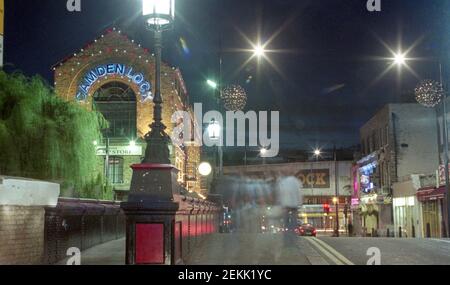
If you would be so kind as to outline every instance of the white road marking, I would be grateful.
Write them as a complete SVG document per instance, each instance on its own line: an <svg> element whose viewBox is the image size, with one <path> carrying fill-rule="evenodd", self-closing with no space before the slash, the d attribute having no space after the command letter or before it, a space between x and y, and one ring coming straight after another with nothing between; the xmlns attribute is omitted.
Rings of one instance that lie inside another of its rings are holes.
<svg viewBox="0 0 450 285"><path fill-rule="evenodd" d="M339 259L328 250L321 244L319 243L317 238L311 237L306 237L304 238L308 241L317 249L323 254L327 257L334 263L337 265L344 265L344 262Z"/></svg>
<svg viewBox="0 0 450 285"><path fill-rule="evenodd" d="M326 248L333 254L343 262L347 265L354 265L354 263L353 263L343 255L329 245L323 241L317 238L315 238L316 240Z"/></svg>

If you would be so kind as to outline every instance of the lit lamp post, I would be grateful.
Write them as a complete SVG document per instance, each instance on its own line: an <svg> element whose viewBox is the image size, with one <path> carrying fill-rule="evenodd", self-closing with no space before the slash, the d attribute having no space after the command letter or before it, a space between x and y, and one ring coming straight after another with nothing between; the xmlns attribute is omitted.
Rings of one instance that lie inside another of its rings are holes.
<svg viewBox="0 0 450 285"><path fill-rule="evenodd" d="M168 145L170 141L169 137L165 132L166 127L162 121L162 110L161 83L161 61L162 39L162 32L171 29L174 20L175 4L175 0L143 0L143 15L145 19L147 28L154 32L155 48L155 78L154 97L153 122L150 126L151 130L145 137L147 144L145 155L143 162L146 163L170 163Z"/></svg>
<svg viewBox="0 0 450 285"><path fill-rule="evenodd" d="M123 202L121 206L126 216L126 264L164 264L169 265L181 263L181 256L180 247L176 245L176 241L181 240L180 229L176 230L175 217L180 204L174 202L174 195L181 193L177 181L178 170L170 164L169 149L170 138L165 132L165 127L162 120L161 75L162 32L171 28L174 20L175 0L142 0L142 9L146 27L154 32L155 46L155 74L153 118L150 132L144 136L147 143L145 155L141 163L132 165L133 173L127 202Z"/></svg>
<svg viewBox="0 0 450 285"><path fill-rule="evenodd" d="M221 127L219 123L213 119L209 124L207 128L208 135L210 140L213 141L217 141L218 155L218 161L215 159L218 170L215 174L216 174L216 176L221 174L222 172L222 151L220 137L221 139Z"/></svg>
<svg viewBox="0 0 450 285"><path fill-rule="evenodd" d="M337 197L333 197L332 201L335 206L336 218L336 223L335 221L336 225L335 236L338 237L339 237L339 207L338 209L339 198Z"/></svg>

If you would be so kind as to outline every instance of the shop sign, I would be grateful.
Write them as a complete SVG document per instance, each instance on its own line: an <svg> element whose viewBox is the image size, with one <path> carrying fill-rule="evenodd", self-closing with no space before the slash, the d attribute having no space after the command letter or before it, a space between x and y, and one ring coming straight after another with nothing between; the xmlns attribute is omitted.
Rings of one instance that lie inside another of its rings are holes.
<svg viewBox="0 0 450 285"><path fill-rule="evenodd" d="M91 87L99 80L104 77L111 75L115 75L122 76L129 79L131 83L136 84L139 90L139 93L142 97L142 101L146 101L148 99L152 99L151 84L150 82L146 80L144 74L139 72L135 72L132 67L124 64L112 63L102 65L98 66L92 69L85 74L78 87L78 92L76 96L77 101L81 101L86 100L89 93Z"/></svg>
<svg viewBox="0 0 450 285"><path fill-rule="evenodd" d="M307 169L303 169L298 172L295 176L301 181L304 187L321 188L330 188L330 176L329 169L313 169L309 170Z"/></svg>
<svg viewBox="0 0 450 285"><path fill-rule="evenodd" d="M142 146L110 146L108 150L108 155L111 156L138 156L142 155ZM105 156L107 151L105 146L98 146L96 150L96 154L99 156Z"/></svg>

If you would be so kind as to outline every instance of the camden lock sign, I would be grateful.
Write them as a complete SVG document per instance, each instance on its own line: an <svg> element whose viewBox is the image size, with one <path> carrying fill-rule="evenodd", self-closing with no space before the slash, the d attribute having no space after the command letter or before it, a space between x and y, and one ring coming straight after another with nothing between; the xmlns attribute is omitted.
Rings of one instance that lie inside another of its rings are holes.
<svg viewBox="0 0 450 285"><path fill-rule="evenodd" d="M295 176L299 179L300 179L304 187L323 188L330 188L330 174L329 169L303 169L305 170L300 170Z"/></svg>
<svg viewBox="0 0 450 285"><path fill-rule="evenodd" d="M153 98L151 90L151 83L145 79L144 73L135 72L132 66L128 66L124 64L112 63L102 65L98 66L89 71L85 74L78 87L78 92L76 96L78 101L82 101L86 100L89 93L90 88L99 80L103 77L110 75L116 75L128 78L132 84L135 84L139 89L139 95L141 95L143 101Z"/></svg>

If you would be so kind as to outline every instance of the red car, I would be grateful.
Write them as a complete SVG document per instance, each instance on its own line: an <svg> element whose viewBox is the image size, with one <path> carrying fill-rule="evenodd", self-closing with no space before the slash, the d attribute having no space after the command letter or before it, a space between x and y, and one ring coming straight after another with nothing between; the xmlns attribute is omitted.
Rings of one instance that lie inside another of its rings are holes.
<svg viewBox="0 0 450 285"><path fill-rule="evenodd" d="M316 229L310 224L303 224L299 226L296 231L298 235L303 236L313 236L315 237L317 233Z"/></svg>

